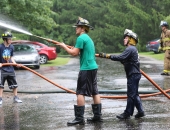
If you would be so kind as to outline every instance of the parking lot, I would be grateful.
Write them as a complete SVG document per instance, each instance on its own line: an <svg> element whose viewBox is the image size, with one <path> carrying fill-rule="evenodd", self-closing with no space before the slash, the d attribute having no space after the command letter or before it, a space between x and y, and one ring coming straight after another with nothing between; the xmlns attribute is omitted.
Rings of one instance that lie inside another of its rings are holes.
<svg viewBox="0 0 170 130"><path fill-rule="evenodd" d="M155 96L154 97L142 98L142 100L146 115L144 118L136 120L133 115L130 120L118 120L116 116L124 111L126 104L126 99L112 99L102 98L102 111L104 122L102 123L86 123L85 125L67 126L67 121L74 120L74 113L73 106L76 102L76 95L67 93L57 93L60 89L56 86L50 83L38 76L28 71L21 69L16 70L17 78L19 86L18 91L18 96L22 99L23 103L19 104L12 103L12 93L8 92L4 93L3 104L0 108L0 129L9 130L57 130L101 130L148 130L152 129L157 130L168 130L170 127L169 120L170 112L169 113L170 108L169 99L163 95ZM114 62L106 58L107 62L102 59L96 59L99 66L98 75L98 86L99 90L126 90L126 79L123 67L119 62ZM72 58L68 64L63 66L45 67L41 67L37 72L54 82L62 86L75 91L76 86L76 82L79 69L79 62L77 58ZM141 69L146 73L160 86L164 89L170 89L170 77L165 77L160 75L163 66L163 62L143 57L141 57ZM147 91L153 90L157 90L146 78L142 76L140 83L140 91L144 90ZM92 117L91 104L93 103L91 97L86 97L85 114L85 118ZM118 94L105 93L100 95L111 95L113 96ZM8 87L4 88L7 91ZM31 94L30 92L37 92ZM56 93L50 93L55 91Z"/></svg>

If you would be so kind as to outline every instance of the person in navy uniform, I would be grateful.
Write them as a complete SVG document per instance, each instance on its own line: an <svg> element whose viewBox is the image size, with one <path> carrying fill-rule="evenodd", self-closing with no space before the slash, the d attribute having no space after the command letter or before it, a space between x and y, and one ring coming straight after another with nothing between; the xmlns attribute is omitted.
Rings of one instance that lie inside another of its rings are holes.
<svg viewBox="0 0 170 130"><path fill-rule="evenodd" d="M134 110L134 108L135 106L138 112L135 116L135 118L139 118L145 116L145 115L140 97L138 92L139 82L141 78L140 66L139 59L138 51L136 47L136 45L138 42L138 38L137 34L132 31L133 30L125 29L124 34L124 46L126 46L126 49L119 55L112 55L104 53L99 53L99 57L104 58L108 58L114 61L119 61L124 65L125 73L126 71L127 83L127 103L126 108L122 114L115 116L119 119L129 119L131 115L132 117Z"/></svg>

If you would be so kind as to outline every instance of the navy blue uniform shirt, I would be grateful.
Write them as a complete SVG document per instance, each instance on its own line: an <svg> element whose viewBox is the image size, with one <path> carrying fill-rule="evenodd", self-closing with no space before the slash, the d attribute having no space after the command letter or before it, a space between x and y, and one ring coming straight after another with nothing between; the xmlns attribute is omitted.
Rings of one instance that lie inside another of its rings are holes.
<svg viewBox="0 0 170 130"><path fill-rule="evenodd" d="M124 65L125 73L126 71L126 76L129 76L135 73L137 74L137 73L141 74L140 71L140 67L139 58L138 51L135 46L129 45L131 46L127 46L127 47L124 51L124 52L119 55L111 55L111 60L118 61L119 61Z"/></svg>

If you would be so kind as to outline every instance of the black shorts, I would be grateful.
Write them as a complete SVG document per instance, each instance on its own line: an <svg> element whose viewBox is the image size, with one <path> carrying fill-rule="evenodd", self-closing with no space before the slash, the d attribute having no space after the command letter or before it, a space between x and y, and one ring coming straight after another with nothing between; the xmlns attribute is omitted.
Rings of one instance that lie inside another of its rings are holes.
<svg viewBox="0 0 170 130"><path fill-rule="evenodd" d="M4 84L7 79L8 87L11 89L13 89L18 87L16 80L16 77L15 72L9 72L11 73L7 72L6 72L2 70L0 70L0 88L4 88Z"/></svg>
<svg viewBox="0 0 170 130"><path fill-rule="evenodd" d="M79 73L77 82L77 86L76 95L79 95L90 96L99 94L97 86L97 69L93 70L81 70Z"/></svg>

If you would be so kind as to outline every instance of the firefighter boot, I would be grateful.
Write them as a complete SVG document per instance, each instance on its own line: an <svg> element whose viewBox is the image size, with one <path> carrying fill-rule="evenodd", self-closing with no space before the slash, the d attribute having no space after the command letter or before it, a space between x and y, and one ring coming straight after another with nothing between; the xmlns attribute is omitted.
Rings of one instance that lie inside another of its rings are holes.
<svg viewBox="0 0 170 130"><path fill-rule="evenodd" d="M133 99L132 97L128 97L127 99L127 103L125 111L121 114L116 116L118 119L130 119L130 116L133 115L134 108L134 104Z"/></svg>
<svg viewBox="0 0 170 130"><path fill-rule="evenodd" d="M121 114L116 116L118 119L130 119L130 114L129 114L125 112Z"/></svg>
<svg viewBox="0 0 170 130"><path fill-rule="evenodd" d="M135 116L135 118L140 118L145 116L145 113L143 112L138 112Z"/></svg>
<svg viewBox="0 0 170 130"><path fill-rule="evenodd" d="M101 111L102 105L100 104L92 104L92 108L94 116L92 118L88 118L87 121L96 122L101 122L104 120L100 117L102 116Z"/></svg>
<svg viewBox="0 0 170 130"><path fill-rule="evenodd" d="M161 75L170 76L169 73L162 72Z"/></svg>
<svg viewBox="0 0 170 130"><path fill-rule="evenodd" d="M135 118L140 118L144 116L145 116L145 115L142 104L141 100L139 96L137 96L135 100L135 105L138 111L138 112L135 116Z"/></svg>
<svg viewBox="0 0 170 130"><path fill-rule="evenodd" d="M69 126L79 124L80 125L84 125L85 123L84 116L84 112L85 106L80 106L74 105L75 119L72 121L67 122L68 127Z"/></svg>

